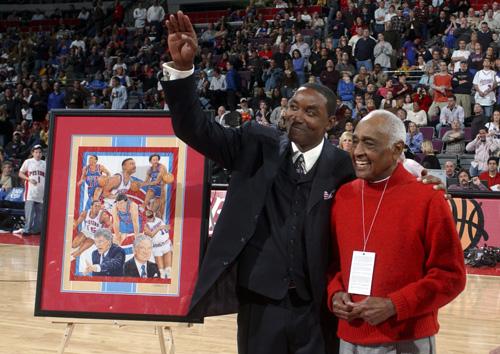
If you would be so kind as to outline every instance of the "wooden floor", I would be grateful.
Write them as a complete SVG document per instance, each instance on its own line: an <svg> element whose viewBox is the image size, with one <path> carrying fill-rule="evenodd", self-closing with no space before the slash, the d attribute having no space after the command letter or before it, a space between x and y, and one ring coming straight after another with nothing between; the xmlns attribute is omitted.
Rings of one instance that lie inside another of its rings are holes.
<svg viewBox="0 0 500 354"><path fill-rule="evenodd" d="M36 282L36 272L38 253L38 246L0 245L0 353L19 354L56 353L64 332L64 325L53 323L48 319L34 317L33 312ZM440 312L441 329L437 339L438 353L486 354L500 345L500 277L469 275L467 289L459 298ZM119 327L111 324L85 324L76 326L66 352L76 354L108 353L133 354L160 353L158 339L154 331L154 324L147 325ZM192 328L174 327L175 353L180 354L197 354L214 353L223 354L236 353L236 331L235 316L224 316L215 318L208 318L204 325L196 325Z"/></svg>

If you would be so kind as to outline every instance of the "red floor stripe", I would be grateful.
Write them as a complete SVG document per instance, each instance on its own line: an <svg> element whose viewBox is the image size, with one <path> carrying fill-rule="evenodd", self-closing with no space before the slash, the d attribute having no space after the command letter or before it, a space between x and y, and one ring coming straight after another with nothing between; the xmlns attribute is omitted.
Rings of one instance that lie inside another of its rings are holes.
<svg viewBox="0 0 500 354"><path fill-rule="evenodd" d="M495 266L497 267L485 267L475 268L470 266L466 266L467 275L468 274L481 275L496 276L500 276L500 263Z"/></svg>
<svg viewBox="0 0 500 354"><path fill-rule="evenodd" d="M0 244L10 244L27 245L38 246L40 243L40 236L36 235L24 237L20 235L8 233L6 234L1 233L3 234L0 234Z"/></svg>

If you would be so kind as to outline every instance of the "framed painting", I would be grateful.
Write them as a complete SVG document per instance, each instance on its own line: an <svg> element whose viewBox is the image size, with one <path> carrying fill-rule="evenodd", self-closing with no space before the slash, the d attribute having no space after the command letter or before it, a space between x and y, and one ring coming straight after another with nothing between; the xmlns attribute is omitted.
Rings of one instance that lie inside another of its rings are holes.
<svg viewBox="0 0 500 354"><path fill-rule="evenodd" d="M108 111L61 110L52 112L50 120L51 132L47 162L47 180L44 203L44 223L41 241L35 312L36 316L192 322L202 322L202 318L191 318L188 312L208 229L208 193L205 158L175 137L168 113L161 111Z"/></svg>

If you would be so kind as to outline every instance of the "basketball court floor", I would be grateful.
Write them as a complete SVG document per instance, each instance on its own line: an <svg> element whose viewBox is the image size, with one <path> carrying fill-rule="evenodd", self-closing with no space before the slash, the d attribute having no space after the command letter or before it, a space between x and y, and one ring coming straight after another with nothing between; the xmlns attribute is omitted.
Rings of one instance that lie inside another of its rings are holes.
<svg viewBox="0 0 500 354"><path fill-rule="evenodd" d="M65 324L53 324L52 319L33 317L35 296L38 254L37 245L13 244L2 235L0 242L0 354L24 354L57 353L65 330ZM500 276L469 275L466 290L452 303L441 310L439 317L441 329L437 337L437 353L464 354L488 354L500 345ZM126 353L142 354L160 353L158 337L155 332L154 323L146 324L120 326L111 322L100 322L103 324L77 324L65 353L71 354ZM205 324L191 327L174 325L173 329L175 353L180 354L236 354L236 315L206 318ZM36 238L25 242L36 244ZM498 268L495 274L500 274ZM25 243L21 240L17 243Z"/></svg>

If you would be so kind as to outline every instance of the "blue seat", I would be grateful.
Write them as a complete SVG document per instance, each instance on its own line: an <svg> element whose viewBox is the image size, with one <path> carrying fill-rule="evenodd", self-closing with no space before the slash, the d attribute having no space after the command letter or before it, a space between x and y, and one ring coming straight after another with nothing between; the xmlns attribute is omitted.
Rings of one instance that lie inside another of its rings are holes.
<svg viewBox="0 0 500 354"><path fill-rule="evenodd" d="M3 200L0 200L0 229L7 230L11 230L18 229L24 227L24 188L20 187L17 187L12 189L4 196Z"/></svg>

